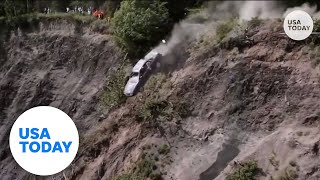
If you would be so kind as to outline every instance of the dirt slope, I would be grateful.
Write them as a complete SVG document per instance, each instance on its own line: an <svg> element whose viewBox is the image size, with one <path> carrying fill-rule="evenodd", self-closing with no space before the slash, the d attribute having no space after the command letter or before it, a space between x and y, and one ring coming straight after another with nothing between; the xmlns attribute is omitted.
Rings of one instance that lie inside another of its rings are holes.
<svg viewBox="0 0 320 180"><path fill-rule="evenodd" d="M293 168L299 179L319 179L319 173L316 169L320 164L316 161L308 162L317 158L317 147L319 128L317 123L319 108L319 69L313 65L313 58L309 56L313 48L309 48L310 42L295 42L280 34L281 30L281 21L270 21L256 28L250 29L248 33L239 36L217 46L208 48L203 52L195 51L193 57L189 58L187 62L192 68L186 68L176 73L181 75L177 84L177 96L182 97L192 102L193 109L192 116L182 121L181 127L188 135L182 140L174 141L178 146L173 164L167 169L174 179L224 179L224 173L229 173L234 166L234 161L240 161L256 160L263 172L260 178L264 179L284 177L289 168ZM276 158L276 166L269 162ZM295 167L290 167L290 163L295 162ZM246 44L248 38L253 41Z"/></svg>
<svg viewBox="0 0 320 180"><path fill-rule="evenodd" d="M7 55L1 68L0 75L1 79L0 84L1 101L0 105L1 121L0 131L1 149L0 177L4 179L23 179L29 176L13 160L7 145L9 130L15 118L26 109L39 105L50 105L62 109L74 119L81 134L81 145L76 159L68 169L54 177L62 180L64 175L69 179L113 179L123 173L132 178L143 174L142 179L155 178L189 180L223 179L243 162L256 160L261 171L257 179L265 179L294 176L298 179L319 179L319 106L320 88L319 69L315 64L317 44L311 45L311 39L303 42L294 42L281 33L282 25L279 20L265 22L258 27L250 29L247 33L243 31L221 43L211 43L191 42L179 60L179 68L167 74L158 73L153 76L141 93L134 97L129 98L122 104L108 113L99 102L99 97L111 68L115 68L122 57L107 35L79 33L57 34L58 31L49 29L20 36L14 36L4 45Z"/></svg>
<svg viewBox="0 0 320 180"><path fill-rule="evenodd" d="M78 28L85 28L69 22L54 21L50 23L39 25L38 31L29 32L19 31L14 32L8 40L2 44L1 51L5 52L5 56L1 57L0 74L0 139L1 145L0 150L1 168L0 175L1 179L24 179L29 175L19 168L12 158L8 145L10 129L16 118L24 111L32 107L44 105L48 105L59 108L69 114L74 119L81 134L97 124L102 113L99 102L99 95L105 85L106 77L110 74L111 70L116 70L118 64L122 59L122 55L111 40L108 35L77 33Z"/></svg>
<svg viewBox="0 0 320 180"><path fill-rule="evenodd" d="M295 42L281 34L281 21L268 21L258 27L252 29L245 35L243 31L237 36L217 45L213 43L208 46L201 46L197 49L191 46L179 69L160 79L161 75L156 75L158 83L152 87L147 85L143 92L134 97L128 99L119 109L115 109L104 121L96 133L105 135L94 143L97 149L103 149L94 156L83 155L80 159L89 159L79 162L85 162L90 164L84 168L75 177L82 179L112 179L121 170L131 178L135 176L133 167L144 169L136 163L140 161L152 163L153 178L160 172L163 179L223 179L236 168L237 164L251 160L257 161L261 172L258 178L262 179L294 177L298 179L318 179L318 161L309 161L317 158L319 137L319 129L318 125L319 69L315 67L312 53L314 48L309 40L304 42ZM140 124L141 106L143 111L151 107L151 118L146 122L142 120L142 126L136 124ZM163 153L164 145L170 148ZM186 107L181 107L181 102L186 103ZM103 144L104 140L108 142Z"/></svg>

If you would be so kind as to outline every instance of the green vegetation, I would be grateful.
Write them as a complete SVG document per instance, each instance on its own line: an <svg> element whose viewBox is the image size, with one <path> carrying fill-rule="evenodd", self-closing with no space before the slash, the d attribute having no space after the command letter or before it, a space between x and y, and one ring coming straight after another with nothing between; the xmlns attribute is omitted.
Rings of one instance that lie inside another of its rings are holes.
<svg viewBox="0 0 320 180"><path fill-rule="evenodd" d="M177 100L172 104L176 105L174 107L174 112L176 112L178 116L182 117L180 118L185 118L189 116L190 114L190 104L183 100Z"/></svg>
<svg viewBox="0 0 320 180"><path fill-rule="evenodd" d="M233 18L228 20L227 21L222 23L219 25L218 26L216 30L216 38L218 42L221 42L226 36L227 38L228 33L232 31L238 24L238 19Z"/></svg>
<svg viewBox="0 0 320 180"><path fill-rule="evenodd" d="M56 1L42 0L5 0L0 2L0 16L6 16L7 18L11 18L17 16L24 15L22 14L36 13L43 12L44 7L50 7L53 12L60 12L60 11L64 12L66 8L69 4L72 1L67 0L61 1L54 0Z"/></svg>
<svg viewBox="0 0 320 180"><path fill-rule="evenodd" d="M170 112L172 106L169 102L165 100L148 98L145 103L140 109L140 113L138 116L138 120L143 121L154 121L159 116L170 119L171 115L168 111Z"/></svg>
<svg viewBox="0 0 320 180"><path fill-rule="evenodd" d="M251 19L248 23L248 28L251 29L252 29L261 25L262 24L262 20L257 17L255 17Z"/></svg>
<svg viewBox="0 0 320 180"><path fill-rule="evenodd" d="M136 56L142 55L158 42L168 31L168 24L169 14L164 2L157 0L150 2L148 1L133 0L129 1L122 1L121 7L114 15L112 22L112 26L113 32L119 44L127 50L131 55Z"/></svg>
<svg viewBox="0 0 320 180"><path fill-rule="evenodd" d="M102 33L106 31L107 30L109 30L109 21L108 23L107 19L98 19L94 21L90 24L90 26L94 32L97 32Z"/></svg>
<svg viewBox="0 0 320 180"><path fill-rule="evenodd" d="M169 145L165 144L161 145L161 147L159 147L155 144L146 144L141 147L142 149L142 153L140 159L135 163L134 163L132 168L125 173L117 177L116 176L116 180L142 180L146 179L155 180L161 180L164 173L161 172L162 168L167 164L173 163L169 155L170 149Z"/></svg>
<svg viewBox="0 0 320 180"><path fill-rule="evenodd" d="M189 15L196 15L200 14L205 11L205 6L199 6L201 7L197 7L187 8L187 10Z"/></svg>
<svg viewBox="0 0 320 180"><path fill-rule="evenodd" d="M308 54L309 58L311 61L312 68L313 66L314 68L318 66L320 63L320 46L313 45L315 44L313 43L312 42L310 47L309 47L307 52L306 53ZM304 49L302 49L302 51L307 51Z"/></svg>
<svg viewBox="0 0 320 180"><path fill-rule="evenodd" d="M206 34L202 36L195 44L192 48L192 51L190 52L194 53L199 52L199 50L203 49L207 49L207 47L211 47L216 44L216 42L215 35L211 34Z"/></svg>
<svg viewBox="0 0 320 180"><path fill-rule="evenodd" d="M0 24L5 25L12 28L20 27L21 28L28 27L32 25L37 25L40 21L43 22L51 21L56 20L62 19L64 20L68 20L72 22L76 22L84 24L92 24L93 27L97 28L96 24L94 24L95 21L99 21L94 18L94 17L86 15L66 13L54 13L50 14L36 13L31 13L27 14L24 14L16 16L8 17L0 17Z"/></svg>
<svg viewBox="0 0 320 180"><path fill-rule="evenodd" d="M11 1L7 0L1 3L0 4L0 10L1 8L0 12L3 14L0 14L0 15L8 17L12 17L20 15L26 13L25 8L24 10L24 5L19 3L15 3L15 1Z"/></svg>
<svg viewBox="0 0 320 180"><path fill-rule="evenodd" d="M122 0L112 0L108 1L105 1L103 5L101 7L102 11L105 12L106 15L112 17L113 17L113 16L117 9L119 9L120 5Z"/></svg>
<svg viewBox="0 0 320 180"><path fill-rule="evenodd" d="M158 153L164 155L168 154L170 151L170 147L166 144L162 145L158 150Z"/></svg>
<svg viewBox="0 0 320 180"><path fill-rule="evenodd" d="M167 81L167 76L163 74L159 73L151 77L148 81L144 87L143 94L146 98L144 100L143 105L140 106L139 112L137 118L138 121L148 122L152 122L164 120L170 120L175 117L182 118L189 116L190 112L190 108L187 102L180 99L168 99L164 93L168 92L163 90L165 89L167 90L171 88L171 83Z"/></svg>
<svg viewBox="0 0 320 180"><path fill-rule="evenodd" d="M190 112L189 104L184 101L170 101L166 100L163 98L152 97L148 97L145 102L145 104L141 106L139 112L140 112L138 115L137 120L145 122L154 122L160 120L165 120L169 121L175 117L185 118L185 117L189 116Z"/></svg>
<svg viewBox="0 0 320 180"><path fill-rule="evenodd" d="M4 17L0 18L0 24L4 25L8 27L14 28L19 27L23 28L31 26L33 24L37 24L39 21L38 16L37 18L36 14L24 14L22 15L10 17Z"/></svg>
<svg viewBox="0 0 320 180"><path fill-rule="evenodd" d="M152 76L151 76L147 83L145 84L144 88L144 92L143 94L147 96L144 101L143 105L140 106L139 113L137 119L138 121L149 122L147 121L152 121L156 118L160 116L167 118L170 118L171 116L170 112L171 106L168 101L161 97L161 95L156 95L154 94L158 93L166 79L166 76L162 74L157 74Z"/></svg>
<svg viewBox="0 0 320 180"><path fill-rule="evenodd" d="M311 44L311 48L313 48L314 50L315 47L320 45L320 37L316 35L313 35L309 37L307 41ZM314 25L313 32L319 32L320 30L320 19L316 19L314 22Z"/></svg>
<svg viewBox="0 0 320 180"><path fill-rule="evenodd" d="M143 179L143 177L137 176L133 174L124 174L119 176L118 176L114 179L117 180L139 180Z"/></svg>
<svg viewBox="0 0 320 180"><path fill-rule="evenodd" d="M233 173L229 174L226 178L226 180L253 180L257 179L255 177L258 173L261 170L258 167L257 162L253 161L249 161L238 167Z"/></svg>
<svg viewBox="0 0 320 180"><path fill-rule="evenodd" d="M126 96L123 94L123 90L126 82L126 75L123 67L121 67L118 69L119 70L110 76L107 86L104 91L102 95L102 100L105 106L109 107L110 108L114 107L118 105L126 100Z"/></svg>
<svg viewBox="0 0 320 180"><path fill-rule="evenodd" d="M152 94L150 93L155 92L159 91L160 87L161 87L168 77L165 74L159 73L157 74L156 74L150 77L150 78L146 84L145 87L145 89L148 94Z"/></svg>
<svg viewBox="0 0 320 180"><path fill-rule="evenodd" d="M240 25L237 18L230 18L230 19L224 22L220 22L216 28L215 33L207 32L209 33L204 34L194 46L192 52L197 52L202 50L203 49L208 49L208 47L212 47L220 43L227 37L230 32L236 29L236 27L240 27ZM250 26L250 22L249 21L248 26ZM251 22L256 24L258 22Z"/></svg>
<svg viewBox="0 0 320 180"><path fill-rule="evenodd" d="M313 31L316 32L320 32L320 19L318 19L314 21L314 26Z"/></svg>
<svg viewBox="0 0 320 180"><path fill-rule="evenodd" d="M96 18L92 16L79 14L65 13L57 13L47 14L39 13L35 15L40 19L51 20L61 19L74 20L83 23L88 23L88 24L93 22L97 19Z"/></svg>
<svg viewBox="0 0 320 180"><path fill-rule="evenodd" d="M121 175L115 178L117 180L141 180L146 179L157 180L161 179L161 175L157 173L154 172L157 168L154 161L145 159L143 159L137 162L135 167L130 173Z"/></svg>
<svg viewBox="0 0 320 180"><path fill-rule="evenodd" d="M69 5L71 7L82 7L86 8L94 5L94 3L89 1L81 1L77 0L75 1L71 1Z"/></svg>

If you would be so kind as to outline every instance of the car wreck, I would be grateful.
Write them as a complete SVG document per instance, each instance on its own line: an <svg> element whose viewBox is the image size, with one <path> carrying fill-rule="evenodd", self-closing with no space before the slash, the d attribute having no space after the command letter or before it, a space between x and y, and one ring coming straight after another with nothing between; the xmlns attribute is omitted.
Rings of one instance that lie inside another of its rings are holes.
<svg viewBox="0 0 320 180"><path fill-rule="evenodd" d="M131 73L124 89L124 94L127 96L133 96L137 93L139 88L144 85L147 80L150 76L152 72L156 67L159 61L162 56L159 52L155 51L150 51L144 58L139 60L132 69Z"/></svg>

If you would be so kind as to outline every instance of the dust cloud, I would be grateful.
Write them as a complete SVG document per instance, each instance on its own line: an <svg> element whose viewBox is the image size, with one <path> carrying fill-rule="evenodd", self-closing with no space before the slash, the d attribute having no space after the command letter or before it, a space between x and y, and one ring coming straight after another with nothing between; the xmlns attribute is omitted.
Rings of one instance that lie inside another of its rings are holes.
<svg viewBox="0 0 320 180"><path fill-rule="evenodd" d="M289 8L283 13L283 17L284 17L291 12L295 10L302 10L306 12L312 16L312 17L318 19L316 18L320 18L320 12L318 11L317 10L317 6L315 5L316 6L312 6L308 3L304 3L304 4L298 7Z"/></svg>
<svg viewBox="0 0 320 180"><path fill-rule="evenodd" d="M248 1L244 3L242 2L243 5L239 8L239 15L240 19L245 20L250 20L254 17L257 17L261 19L269 19L281 17L282 11L286 8L279 6L279 2L267 1Z"/></svg>
<svg viewBox="0 0 320 180"><path fill-rule="evenodd" d="M173 30L169 39L165 41L167 43L160 43L154 50L159 52L164 55L176 50L177 46L187 43L196 39L204 34L209 31L214 32L217 25L220 22L224 21L232 17L238 17L240 21L246 21L250 20L255 17L262 19L267 19L282 18L290 12L294 10L300 9L306 11L315 18L320 18L320 12L317 12L317 7L306 3L298 7L288 8L284 7L282 3L277 1L226 1L222 3L215 1L208 1L204 6L205 8L199 13L190 15L189 17L175 25Z"/></svg>

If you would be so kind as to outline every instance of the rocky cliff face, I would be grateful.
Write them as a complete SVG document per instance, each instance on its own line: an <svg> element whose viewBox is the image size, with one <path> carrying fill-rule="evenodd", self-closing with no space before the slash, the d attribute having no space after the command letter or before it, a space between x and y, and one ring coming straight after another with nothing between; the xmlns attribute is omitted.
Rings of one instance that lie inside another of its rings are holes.
<svg viewBox="0 0 320 180"><path fill-rule="evenodd" d="M280 33L282 27L280 21L266 21L247 32L242 31L220 43L205 42L190 42L180 59L179 69L164 73L160 72L154 74L141 92L109 111L101 104L100 97L110 75L115 72L123 57L108 35L93 33L88 30L79 30L79 26L75 25L65 29L51 27L28 33L14 33L1 46L1 52L0 87L0 140L2 145L0 149L0 179L24 179L31 176L20 168L13 160L8 145L8 136L14 120L24 111L34 106L48 105L63 109L75 122L81 135L79 152L73 164L63 172L52 177L62 179L105 179L124 178L156 179L161 177L165 179L223 179L247 161L256 161L260 171L256 177L262 179L294 177L298 179L319 179L319 105L320 92L319 88L320 78L317 63L317 40L311 38L303 42L295 42Z"/></svg>

